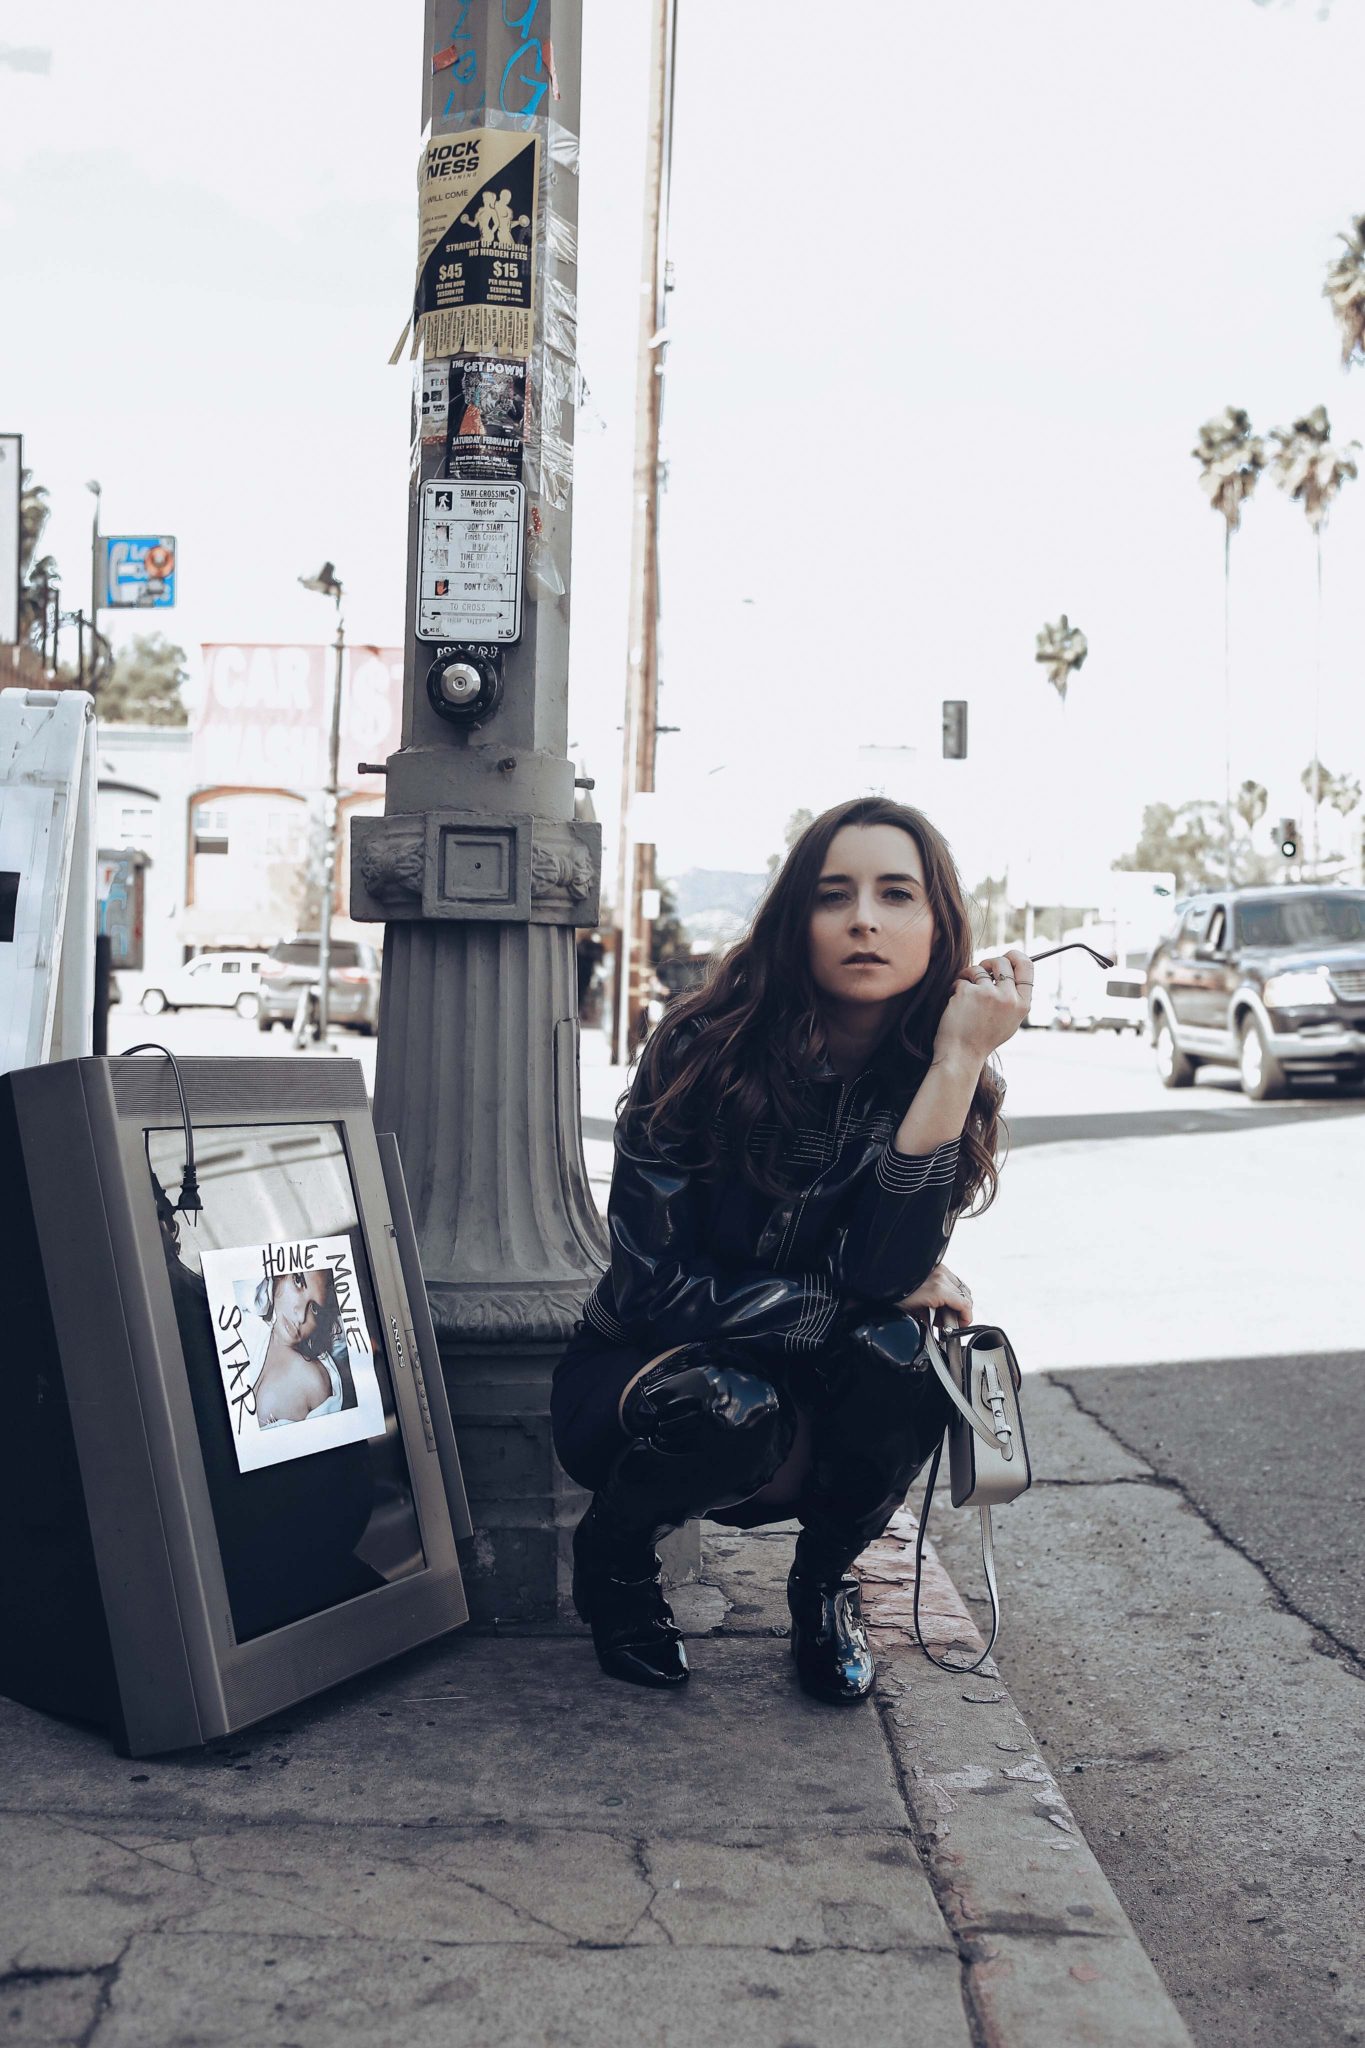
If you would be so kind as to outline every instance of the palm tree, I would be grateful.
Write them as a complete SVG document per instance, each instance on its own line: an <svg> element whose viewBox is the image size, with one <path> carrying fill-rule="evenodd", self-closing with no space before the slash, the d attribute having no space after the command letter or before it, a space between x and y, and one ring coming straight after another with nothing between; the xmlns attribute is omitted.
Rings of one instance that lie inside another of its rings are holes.
<svg viewBox="0 0 1365 2048"><path fill-rule="evenodd" d="M1240 787L1235 807L1251 832L1265 813L1268 805L1268 793L1265 786L1251 779L1246 779Z"/></svg>
<svg viewBox="0 0 1365 2048"><path fill-rule="evenodd" d="M1349 368L1354 364L1365 362L1365 215L1353 218L1349 232L1339 236L1345 251L1328 269L1323 295L1329 299L1340 333L1343 366ZM1361 858L1365 862L1365 847Z"/></svg>
<svg viewBox="0 0 1365 2048"><path fill-rule="evenodd" d="M1330 803L1344 821L1361 801L1361 782L1353 775L1335 775L1315 757L1303 770L1300 779L1303 787L1311 795L1316 781L1323 802Z"/></svg>
<svg viewBox="0 0 1365 2048"><path fill-rule="evenodd" d="M1314 674L1314 708L1310 856L1315 872L1318 859L1318 817L1321 800L1321 766L1318 760L1322 638L1322 530L1332 505L1344 482L1358 476L1354 455L1361 445L1354 441L1339 449L1332 445L1327 409L1320 405L1288 427L1271 429L1277 447L1272 464L1277 484L1302 505L1314 537L1316 556L1316 628Z"/></svg>
<svg viewBox="0 0 1365 2048"><path fill-rule="evenodd" d="M1338 812L1344 822L1349 815L1361 802L1362 791L1360 779L1352 774L1333 777L1326 789L1327 799ZM1365 837L1358 841L1359 852L1365 857ZM1358 871L1357 880L1365 881L1365 872ZM1358 862L1358 870L1362 864Z"/></svg>
<svg viewBox="0 0 1365 2048"><path fill-rule="evenodd" d="M1064 612L1056 622L1046 622L1037 633L1034 661L1044 666L1048 679L1057 689L1064 719L1068 684L1072 675L1080 670L1088 653L1088 641L1080 628L1071 625ZM1034 906L1030 900L1025 906L1024 950L1030 950L1034 938ZM1066 767L1062 761L1060 773L1065 777ZM1030 879L1028 892L1032 894L1032 883ZM1005 881L1008 888L1008 867Z"/></svg>
<svg viewBox="0 0 1365 2048"><path fill-rule="evenodd" d="M25 575L49 515L50 509L46 487L35 483L31 471L25 468L21 474L20 539L20 573Z"/></svg>
<svg viewBox="0 0 1365 2048"><path fill-rule="evenodd" d="M50 509L46 487L35 483L32 472L26 468L21 471L19 571L20 575L19 614L21 640L26 640L46 619L52 589L58 579L57 564L50 555L35 560L38 544L48 520Z"/></svg>
<svg viewBox="0 0 1365 2048"><path fill-rule="evenodd" d="M1333 777L1326 791L1327 799L1344 819L1361 802L1362 790L1359 778L1352 775Z"/></svg>
<svg viewBox="0 0 1365 2048"><path fill-rule="evenodd" d="M1350 232L1337 237L1345 244L1345 252L1329 267L1322 294L1329 299L1340 331L1343 365L1348 367L1354 362L1365 362L1365 215L1352 220Z"/></svg>
<svg viewBox="0 0 1365 2048"><path fill-rule="evenodd" d="M1232 533L1239 527L1242 507L1253 491L1266 460L1263 440L1252 432L1248 414L1240 408L1228 407L1198 428L1199 441L1190 454L1202 465L1199 481L1214 510L1224 518L1224 683L1225 705L1225 783L1224 816L1227 884L1234 886L1231 782L1232 714L1230 644L1230 553Z"/></svg>
<svg viewBox="0 0 1365 2048"><path fill-rule="evenodd" d="M1035 661L1046 666L1049 680L1058 689L1064 713L1068 682L1072 673L1080 670L1088 652L1088 643L1083 632L1078 628L1070 626L1067 616L1064 612L1056 623L1045 623L1036 636Z"/></svg>

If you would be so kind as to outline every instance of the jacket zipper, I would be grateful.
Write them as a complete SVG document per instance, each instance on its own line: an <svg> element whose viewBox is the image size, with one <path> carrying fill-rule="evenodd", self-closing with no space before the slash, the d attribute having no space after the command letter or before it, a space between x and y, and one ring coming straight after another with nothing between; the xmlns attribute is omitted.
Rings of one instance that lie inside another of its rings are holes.
<svg viewBox="0 0 1365 2048"><path fill-rule="evenodd" d="M850 1090L856 1087L859 1077L841 1084L832 1125L828 1132L834 1144L833 1155L798 1201L779 1250L778 1258L786 1258L789 1246L794 1250L797 1234L806 1203L839 1158L838 1135L841 1127L844 1102Z"/></svg>

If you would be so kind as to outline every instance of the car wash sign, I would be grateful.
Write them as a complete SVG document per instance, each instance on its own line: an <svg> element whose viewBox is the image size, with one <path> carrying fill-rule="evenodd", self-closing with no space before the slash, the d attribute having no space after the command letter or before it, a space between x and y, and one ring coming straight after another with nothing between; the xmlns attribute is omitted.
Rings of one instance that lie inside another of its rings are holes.
<svg viewBox="0 0 1365 2048"><path fill-rule="evenodd" d="M176 581L176 542L172 536L137 537L101 535L101 604L108 608L166 608L174 605Z"/></svg>

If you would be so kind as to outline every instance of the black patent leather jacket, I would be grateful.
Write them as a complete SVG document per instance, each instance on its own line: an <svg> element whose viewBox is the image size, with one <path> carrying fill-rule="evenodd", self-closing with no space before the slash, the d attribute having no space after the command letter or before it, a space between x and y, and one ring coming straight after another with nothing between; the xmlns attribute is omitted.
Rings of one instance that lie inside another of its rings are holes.
<svg viewBox="0 0 1365 2048"><path fill-rule="evenodd" d="M701 1175L646 1144L633 1111L642 1088L639 1074L615 1131L615 1159L608 1206L611 1265L583 1304L582 1320L601 1340L656 1350L714 1335L767 1352L808 1353L836 1339L870 1312L917 1289L945 1254L956 1217L950 1209L961 1144L960 1137L916 1158L896 1153L893 1139L909 1101L874 1064L850 1081L842 1079L826 1060L803 1084L801 1122L780 1153L785 1171L798 1179L792 1197L774 1202L737 1172Z"/></svg>

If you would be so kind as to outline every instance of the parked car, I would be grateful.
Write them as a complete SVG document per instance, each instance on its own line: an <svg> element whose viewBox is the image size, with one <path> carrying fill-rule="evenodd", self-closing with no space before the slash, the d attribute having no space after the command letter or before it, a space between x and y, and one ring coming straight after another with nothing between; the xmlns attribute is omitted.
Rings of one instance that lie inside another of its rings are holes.
<svg viewBox="0 0 1365 2048"><path fill-rule="evenodd" d="M1065 951L1044 959L1038 966L1032 1009L1035 1023L1088 1034L1110 1029L1119 1037L1126 1028L1141 1036L1147 1031L1147 1007L1144 990L1145 974L1158 934L1159 926L1145 918L1102 916L1063 931L1058 945L1068 947L1084 946L1104 954L1113 964L1105 970L1084 950Z"/></svg>
<svg viewBox="0 0 1365 2048"><path fill-rule="evenodd" d="M1071 1029L1071 1013L1054 991L1044 990L1040 996L1036 984L1028 1015L1022 1020L1021 1029Z"/></svg>
<svg viewBox="0 0 1365 2048"><path fill-rule="evenodd" d="M264 956L261 952L228 951L200 954L157 982L148 982L141 999L141 1008L149 1016L191 1007L231 1008L246 1019L257 1015L259 1004L259 977Z"/></svg>
<svg viewBox="0 0 1365 2048"><path fill-rule="evenodd" d="M381 964L376 949L367 942L337 939L332 942L329 981L329 1014L332 1021L371 1036L377 1028ZM275 945L261 965L258 1030L268 1031L276 1024L292 1024L302 987L317 984L320 964L320 942L318 934L301 934Z"/></svg>
<svg viewBox="0 0 1365 2048"><path fill-rule="evenodd" d="M1115 957L1115 964L1104 976L1094 999L1095 1029L1112 1029L1118 1037L1129 1027L1141 1038L1148 1030L1148 1016L1145 992L1147 967L1152 949L1148 946L1126 949ZM1104 949L1104 937L1098 943Z"/></svg>
<svg viewBox="0 0 1365 2048"><path fill-rule="evenodd" d="M1318 884L1203 891L1186 900L1148 963L1145 990L1158 1074L1168 1089L1189 1086L1201 1062L1236 1067L1244 1094L1257 1101L1281 1094L1296 1077L1365 1078L1365 889Z"/></svg>

